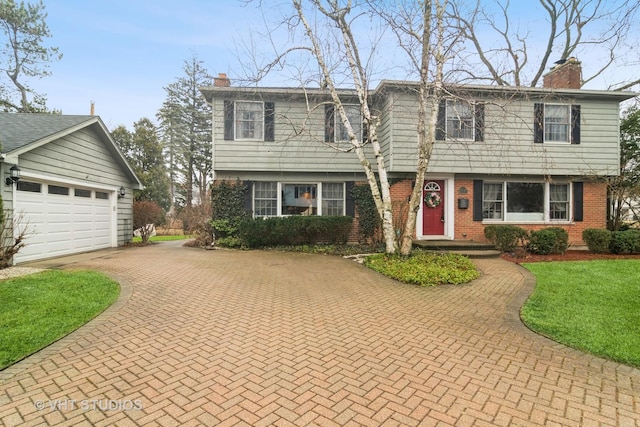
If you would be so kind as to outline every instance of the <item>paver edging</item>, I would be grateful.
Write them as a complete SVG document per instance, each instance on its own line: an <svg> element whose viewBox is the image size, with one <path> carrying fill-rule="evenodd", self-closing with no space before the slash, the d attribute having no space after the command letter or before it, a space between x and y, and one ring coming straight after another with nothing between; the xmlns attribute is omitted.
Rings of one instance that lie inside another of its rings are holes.
<svg viewBox="0 0 640 427"><path fill-rule="evenodd" d="M128 282L115 275L102 272L120 285L120 293L118 299L95 317L83 325L66 335L53 342L47 346L31 354L0 371L0 384L12 378L52 355L59 353L61 349L77 341L85 336L107 321L121 309L129 300L133 293L133 286ZM69 271L73 271L72 267Z"/></svg>

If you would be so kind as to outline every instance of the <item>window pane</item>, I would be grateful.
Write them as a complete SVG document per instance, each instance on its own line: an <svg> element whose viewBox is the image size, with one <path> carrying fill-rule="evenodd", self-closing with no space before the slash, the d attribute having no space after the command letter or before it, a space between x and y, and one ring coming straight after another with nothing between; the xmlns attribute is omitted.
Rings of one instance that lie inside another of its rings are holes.
<svg viewBox="0 0 640 427"><path fill-rule="evenodd" d="M236 109L235 113L236 121L236 139L240 139L263 140L263 125L264 121L263 104L255 102L236 102Z"/></svg>
<svg viewBox="0 0 640 427"><path fill-rule="evenodd" d="M507 220L541 221L544 220L544 183L507 183L507 184Z"/></svg>
<svg viewBox="0 0 640 427"><path fill-rule="evenodd" d="M79 197L90 198L91 196L91 190L81 189L76 188L75 190L74 188L74 193L75 197Z"/></svg>
<svg viewBox="0 0 640 427"><path fill-rule="evenodd" d="M545 105L544 112L545 110L545 121L544 125L545 137L545 141L550 141L569 142L570 116L569 106L565 105Z"/></svg>
<svg viewBox="0 0 640 427"><path fill-rule="evenodd" d="M256 182L254 185L254 213L256 217L269 216L277 216L277 182Z"/></svg>
<svg viewBox="0 0 640 427"><path fill-rule="evenodd" d="M344 215L344 183L323 183L322 185L323 215L336 216L340 216Z"/></svg>
<svg viewBox="0 0 640 427"><path fill-rule="evenodd" d="M317 215L317 184L282 184L282 215Z"/></svg>
<svg viewBox="0 0 640 427"><path fill-rule="evenodd" d="M361 134L362 124L360 108L358 105L344 105L345 111L354 132L359 140L361 140ZM336 109L334 114L334 118L336 122L336 142L344 142L349 141L349 136L345 126L344 125L339 114Z"/></svg>
<svg viewBox="0 0 640 427"><path fill-rule="evenodd" d="M102 192L96 191L95 194L96 199L109 199L109 194L105 192Z"/></svg>
<svg viewBox="0 0 640 427"><path fill-rule="evenodd" d="M48 193L50 194L63 195L69 195L69 188L67 187L58 186L54 185L48 185Z"/></svg>
<svg viewBox="0 0 640 427"><path fill-rule="evenodd" d="M483 188L483 219L503 219L503 183L484 183Z"/></svg>
<svg viewBox="0 0 640 427"><path fill-rule="evenodd" d="M457 139L474 140L474 114L472 106L470 103L463 101L447 101L446 116L447 139Z"/></svg>
<svg viewBox="0 0 640 427"><path fill-rule="evenodd" d="M22 180L17 182L17 190L19 191L34 192L40 193L41 191L41 184L39 183L31 182Z"/></svg>
<svg viewBox="0 0 640 427"><path fill-rule="evenodd" d="M568 220L569 204L569 191L568 184L552 184L549 186L550 198L550 203L549 207L550 211L550 220Z"/></svg>

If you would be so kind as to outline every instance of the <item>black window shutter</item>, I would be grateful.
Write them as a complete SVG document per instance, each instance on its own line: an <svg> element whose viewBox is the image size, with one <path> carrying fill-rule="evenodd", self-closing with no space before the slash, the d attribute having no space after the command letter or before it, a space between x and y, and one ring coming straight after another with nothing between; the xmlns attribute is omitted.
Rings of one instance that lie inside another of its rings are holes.
<svg viewBox="0 0 640 427"><path fill-rule="evenodd" d="M482 221L483 217L483 180L473 180L473 221Z"/></svg>
<svg viewBox="0 0 640 427"><path fill-rule="evenodd" d="M264 141L275 141L275 106L274 102L264 102Z"/></svg>
<svg viewBox="0 0 640 427"><path fill-rule="evenodd" d="M534 143L543 143L544 139L544 104L540 103L534 103Z"/></svg>
<svg viewBox="0 0 640 427"><path fill-rule="evenodd" d="M446 100L441 100L438 107L437 122L435 135L435 139L439 141L445 140L446 120Z"/></svg>
<svg viewBox="0 0 640 427"><path fill-rule="evenodd" d="M368 123L364 121L362 123L362 139L363 143L368 143Z"/></svg>
<svg viewBox="0 0 640 427"><path fill-rule="evenodd" d="M484 103L475 103L475 141L484 141L484 121L485 107Z"/></svg>
<svg viewBox="0 0 640 427"><path fill-rule="evenodd" d="M245 193L244 202L244 209L248 212L252 213L253 211L253 182L251 181L242 181L242 185L243 185L247 188L247 192Z"/></svg>
<svg viewBox="0 0 640 427"><path fill-rule="evenodd" d="M353 181L345 182L345 192L346 190L345 199L345 214L348 216L355 217L355 203L352 192L355 183Z"/></svg>
<svg viewBox="0 0 640 427"><path fill-rule="evenodd" d="M580 105L571 105L571 144L580 144Z"/></svg>
<svg viewBox="0 0 640 427"><path fill-rule="evenodd" d="M573 182L573 203L574 201L573 210L573 217L574 221L579 222L583 221L583 182Z"/></svg>
<svg viewBox="0 0 640 427"><path fill-rule="evenodd" d="M224 140L234 140L234 102L224 100Z"/></svg>
<svg viewBox="0 0 640 427"><path fill-rule="evenodd" d="M335 122L334 111L335 109L333 105L325 105L325 142L333 142L335 137Z"/></svg>

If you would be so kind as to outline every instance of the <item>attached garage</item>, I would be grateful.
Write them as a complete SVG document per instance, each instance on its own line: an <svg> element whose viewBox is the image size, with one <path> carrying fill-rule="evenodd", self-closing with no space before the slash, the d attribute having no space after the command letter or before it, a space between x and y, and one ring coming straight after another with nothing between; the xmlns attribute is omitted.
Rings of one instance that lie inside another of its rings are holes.
<svg viewBox="0 0 640 427"><path fill-rule="evenodd" d="M113 194L108 191L70 186L57 183L49 183L21 180L17 185L16 198L14 202L16 209L23 217L23 223L32 229L27 246L15 256L15 263L112 247L116 237L116 229L113 222L112 207Z"/></svg>
<svg viewBox="0 0 640 427"><path fill-rule="evenodd" d="M14 257L14 263L19 263L113 247L130 241L132 233L132 190L142 186L99 118L95 116L73 116L0 113L0 142L2 146L2 171L7 182L2 193L5 211L9 210L18 224L14 234L26 229L25 246ZM20 169L20 180L10 184L9 171L14 165Z"/></svg>

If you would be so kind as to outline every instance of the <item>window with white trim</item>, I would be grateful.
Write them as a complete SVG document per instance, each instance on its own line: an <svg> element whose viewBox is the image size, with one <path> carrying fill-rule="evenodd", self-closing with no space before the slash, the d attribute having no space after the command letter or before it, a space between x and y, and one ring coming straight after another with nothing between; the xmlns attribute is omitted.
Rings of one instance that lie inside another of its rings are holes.
<svg viewBox="0 0 640 427"><path fill-rule="evenodd" d="M322 199L323 215L340 216L345 215L344 185L344 183L322 183Z"/></svg>
<svg viewBox="0 0 640 427"><path fill-rule="evenodd" d="M264 140L264 104L260 102L235 101L235 140Z"/></svg>
<svg viewBox="0 0 640 427"><path fill-rule="evenodd" d="M545 104L544 111L544 138L545 142L570 142L571 113L569 105Z"/></svg>
<svg viewBox="0 0 640 427"><path fill-rule="evenodd" d="M343 107L356 137L359 142L362 138L362 123L360 105L346 104ZM335 126L336 133L335 138L336 142L349 142L349 135L347 129L336 111L336 118L337 126Z"/></svg>
<svg viewBox="0 0 640 427"><path fill-rule="evenodd" d="M298 215L309 215L340 216L345 215L346 206L345 193L345 182L290 183L256 181L253 187L253 209L255 217L264 217Z"/></svg>
<svg viewBox="0 0 640 427"><path fill-rule="evenodd" d="M446 139L469 140L474 140L474 108L469 102L458 100L447 100L446 105Z"/></svg>
<svg viewBox="0 0 640 427"><path fill-rule="evenodd" d="M264 182L260 181L254 183L254 215L257 217L261 217L278 216L278 187L277 182Z"/></svg>
<svg viewBox="0 0 640 427"><path fill-rule="evenodd" d="M539 182L483 182L482 219L516 222L570 221L570 189L569 184L563 183L554 184Z"/></svg>

